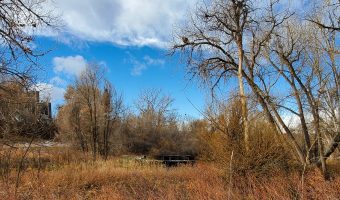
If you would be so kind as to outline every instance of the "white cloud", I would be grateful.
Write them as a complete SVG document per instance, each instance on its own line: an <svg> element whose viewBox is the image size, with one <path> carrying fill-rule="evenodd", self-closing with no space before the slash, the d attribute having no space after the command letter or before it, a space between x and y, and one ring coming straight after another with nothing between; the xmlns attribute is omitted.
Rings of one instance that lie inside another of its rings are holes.
<svg viewBox="0 0 340 200"><path fill-rule="evenodd" d="M62 57L57 57L53 58L54 70L55 73L64 73L65 75L72 76L79 76L84 69L86 68L87 62L82 56L78 55L74 56Z"/></svg>
<svg viewBox="0 0 340 200"><path fill-rule="evenodd" d="M297 127L301 124L300 119L297 115L293 114L285 114L287 115L283 115L283 118L282 116L284 122L286 125L287 126L292 128L296 128Z"/></svg>
<svg viewBox="0 0 340 200"><path fill-rule="evenodd" d="M294 114L287 112L282 114L282 118L284 122L287 126L291 128L295 128L301 125L301 122L300 117ZM304 115L305 120L307 124L312 123L313 119L313 117L311 113L305 112ZM324 114L320 113L321 116L324 116Z"/></svg>
<svg viewBox="0 0 340 200"><path fill-rule="evenodd" d="M66 90L64 88L56 86L52 84L46 83L39 83L37 84L36 84L34 89L40 91L40 98L45 100L49 100L53 103L60 101L62 101L64 97L64 94Z"/></svg>
<svg viewBox="0 0 340 200"><path fill-rule="evenodd" d="M50 78L50 82L49 80L50 84L58 86L63 87L67 85L67 81L63 79L58 76L53 77L51 80Z"/></svg>
<svg viewBox="0 0 340 200"><path fill-rule="evenodd" d="M143 59L142 60L138 60L130 54L128 53L129 57L130 55L130 60L127 62L130 62L133 66L132 70L131 71L131 75L134 76L141 76L143 71L148 69L148 67L153 66L163 66L165 63L166 62L162 59L151 58L151 57L147 55L143 57Z"/></svg>
<svg viewBox="0 0 340 200"><path fill-rule="evenodd" d="M173 27L183 22L186 18L187 11L195 5L197 0L134 0L82 0L81 2L77 0L60 0L53 2L57 8L55 12L59 12L65 24L65 32L72 35L88 41L100 41L111 42L119 45L150 46L163 47L169 42Z"/></svg>

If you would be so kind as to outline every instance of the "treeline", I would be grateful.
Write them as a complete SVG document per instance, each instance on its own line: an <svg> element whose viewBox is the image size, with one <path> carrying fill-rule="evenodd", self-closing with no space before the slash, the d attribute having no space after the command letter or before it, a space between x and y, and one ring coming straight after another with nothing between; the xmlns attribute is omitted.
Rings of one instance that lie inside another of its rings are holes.
<svg viewBox="0 0 340 200"><path fill-rule="evenodd" d="M58 128L58 138L64 142L69 144L85 153L90 153L95 160L100 157L106 159L110 156L129 154L156 156L164 154L188 154L196 156L198 159L214 163L224 168L231 162L238 167L233 171L246 172L253 171L265 173L280 169L285 170L291 169L290 163L296 163L291 147L284 142L288 136L278 134L278 130L274 129L258 109L254 109L250 114L255 117L250 124L250 130L249 147L251 151L247 150L244 141L242 121L242 115L239 96L235 95L229 102L215 100L209 103L203 113L205 119L183 119L172 106L174 99L169 96L163 94L161 90L153 89L141 91L133 106L129 108L125 105L123 96L107 81L103 77L103 72L99 65L89 64L73 84L68 86L65 96L65 104L59 107L56 121Z"/></svg>
<svg viewBox="0 0 340 200"><path fill-rule="evenodd" d="M106 158L110 155L129 153L140 154L147 154L151 155L184 153L187 154L197 154L195 136L191 128L180 120L178 114L172 107L173 99L169 96L162 94L161 90L152 89L141 92L138 98L135 102L135 112L125 105L122 97L108 81L104 80L102 71L98 65L90 64L73 85L69 86L65 94L65 104L58 109L57 122L59 129L59 136L66 141L70 142L84 152L91 152L95 159L98 155Z"/></svg>

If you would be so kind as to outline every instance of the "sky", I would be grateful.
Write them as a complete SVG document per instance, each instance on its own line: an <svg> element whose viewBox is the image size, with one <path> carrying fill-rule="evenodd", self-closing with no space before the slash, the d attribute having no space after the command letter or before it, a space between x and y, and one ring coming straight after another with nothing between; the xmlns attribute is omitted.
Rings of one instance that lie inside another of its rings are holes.
<svg viewBox="0 0 340 200"><path fill-rule="evenodd" d="M201 113L208 95L207 88L200 87L197 81L190 81L186 73L184 64L180 59L178 55L172 56L167 55L170 43L174 34L189 18L192 11L200 0L74 0L56 0L47 2L42 9L46 10L59 18L58 31L43 30L37 32L37 38L34 44L38 49L52 50L39 60L43 70L38 72L39 81L37 85L44 97L49 96L55 112L58 105L63 105L63 98L67 85L72 84L88 63L98 62L105 70L105 78L111 82L118 92L122 93L127 106L132 108L141 91L148 89L161 89L163 93L174 98L173 108L181 115L196 118L202 118ZM305 0L283 0L282 3L297 8L303 8ZM263 4L263 1L258 0L259 4Z"/></svg>
<svg viewBox="0 0 340 200"><path fill-rule="evenodd" d="M98 62L105 71L105 78L111 82L118 92L122 93L127 106L133 108L135 101L143 90L154 88L162 90L163 94L172 96L175 100L173 106L180 114L195 118L201 118L200 113L197 109L202 110L204 106L205 92L195 81L190 81L186 75L185 66L178 56L167 56L168 48L174 31L184 23L190 11L196 4L196 0L173 0L169 1L157 0L75 0L58 0L48 5L45 9L49 9L60 18L61 25L57 31L41 31L36 38L34 45L39 49L52 50L39 60L42 70L38 72L38 87L42 92L43 96L50 98L55 112L57 106L64 103L63 98L67 85L72 84L88 63Z"/></svg>

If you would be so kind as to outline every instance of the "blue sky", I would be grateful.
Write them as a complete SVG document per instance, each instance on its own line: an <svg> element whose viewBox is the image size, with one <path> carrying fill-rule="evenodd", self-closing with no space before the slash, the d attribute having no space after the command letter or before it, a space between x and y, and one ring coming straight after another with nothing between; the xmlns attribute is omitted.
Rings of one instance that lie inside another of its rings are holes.
<svg viewBox="0 0 340 200"><path fill-rule="evenodd" d="M72 84L74 80L87 63L92 62L97 62L101 64L105 70L105 78L111 82L119 92L122 92L127 106L133 106L134 101L138 96L141 91L152 88L161 89L163 94L172 96L175 100L173 107L179 111L182 115L186 114L193 117L199 117L199 113L191 104L188 99L196 106L202 109L204 102L204 93L203 89L199 87L197 83L190 81L186 77L185 66L179 60L178 56L171 57L166 55L167 50L148 46L140 47L129 46L123 47L104 42L88 42L86 46L79 48L75 48L66 44L58 42L50 38L39 38L38 42L45 46L54 49L41 59L40 62L44 69L43 71L39 72L39 82L43 87L46 83L47 88L45 92L52 98L52 102L55 106L63 103L63 93L68 84Z"/></svg>
<svg viewBox="0 0 340 200"><path fill-rule="evenodd" d="M194 7L196 0L185 1L177 0L170 1L150 0L137 1L133 0L101 0L97 1L85 0L81 4L75 0L59 0L49 7L62 19L62 25L57 32L53 31L43 31L38 34L35 43L38 49L47 50L53 50L39 60L43 70L38 72L38 84L44 96L50 96L54 109L59 104L63 104L63 95L68 84L72 84L75 79L85 67L87 63L96 62L101 64L105 69L105 76L124 97L127 106L133 108L134 103L141 91L152 88L161 89L163 94L172 96L175 100L173 106L181 114L196 118L201 117L197 108L203 110L206 91L198 86L197 82L190 82L186 76L185 65L181 63L178 56L166 56L169 43L172 39L172 33L185 21L188 11Z"/></svg>
<svg viewBox="0 0 340 200"><path fill-rule="evenodd" d="M105 78L109 80L119 92L123 93L127 106L131 107L141 91L152 88L161 89L164 94L172 96L175 100L173 107L181 114L197 118L202 117L197 109L203 110L207 92L198 86L197 82L190 82L186 77L185 65L180 61L178 56L170 57L166 55L168 48L174 34L189 18L190 14L200 0L81 0L60 0L56 1L47 1L43 9L59 17L61 23L57 30L40 30L36 32L37 38L34 45L38 49L53 50L39 60L43 70L39 72L39 81L38 85L45 95L50 97L54 107L63 103L63 95L68 84L72 84L74 80L81 72L89 62L96 62L101 64L106 70ZM301 8L305 1L299 1L283 0L283 3L291 4L296 8ZM232 86L231 90L236 89Z"/></svg>

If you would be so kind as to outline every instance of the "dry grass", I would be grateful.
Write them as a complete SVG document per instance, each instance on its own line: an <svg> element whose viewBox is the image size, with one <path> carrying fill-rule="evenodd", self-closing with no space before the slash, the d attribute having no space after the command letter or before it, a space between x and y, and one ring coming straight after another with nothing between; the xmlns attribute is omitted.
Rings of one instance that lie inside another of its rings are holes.
<svg viewBox="0 0 340 200"><path fill-rule="evenodd" d="M228 196L229 184L228 174L223 170L215 168L211 163L199 163L193 167L187 166L168 168L155 164L141 164L128 157L112 158L107 161L99 160L95 162L91 161L90 156L68 150L56 149L39 151L35 149L28 155L25 165L25 172L21 175L19 187L15 194L16 170L15 165L10 169L7 177L3 175L0 184L0 199L196 199L250 199L340 199L340 177L328 182L324 181L320 173L316 170L310 170L306 172L304 184L301 184L301 175L297 172L286 173L278 172L269 177L257 177L251 174L244 176L233 175L230 197ZM11 162L15 164L15 158L20 156L22 152L12 152ZM339 163L332 163L332 168L334 175L339 167Z"/></svg>

